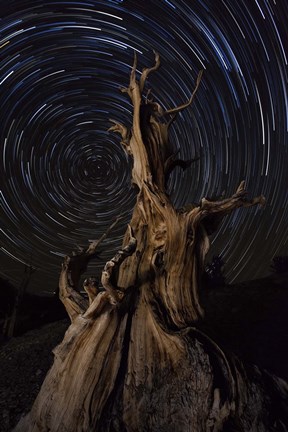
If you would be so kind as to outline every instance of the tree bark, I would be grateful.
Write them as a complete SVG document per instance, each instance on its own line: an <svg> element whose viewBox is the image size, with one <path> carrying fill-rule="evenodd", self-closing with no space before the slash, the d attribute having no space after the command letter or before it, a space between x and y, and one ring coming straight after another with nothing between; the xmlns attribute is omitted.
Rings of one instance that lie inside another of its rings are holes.
<svg viewBox="0 0 288 432"><path fill-rule="evenodd" d="M187 211L174 209L166 190L168 176L177 164L186 169L186 163L175 158L177 153L168 139L169 128L177 113L191 104L200 84L202 72L198 76L195 89L188 102L165 112L157 103L143 95L147 76L161 66L159 56L156 52L154 67L144 69L139 79L136 78L137 59L135 55L128 88L121 89L130 97L133 107L133 124L131 129L114 121L110 130L120 133L124 150L133 158L132 180L138 189L138 195L131 221L124 238L122 249L105 266L101 279L104 290L100 292L94 281L86 280L84 286L90 299L84 299L77 290L79 279L103 238L78 254L64 258L60 280L60 296L71 319L71 324L61 344L54 349L55 360L30 413L18 424L15 431L30 432L50 431L54 432L179 431L257 431L284 430L288 423L284 403L288 389L284 382L261 372L256 368L244 369L240 362L227 356L213 341L194 327L198 319L203 317L203 311L199 303L198 290L205 257L209 248L209 236L217 227L224 216L237 208L265 204L263 195L248 201L243 181L232 197L217 201L210 201L204 198L198 206L187 206ZM276 415L269 410L277 398L280 407Z"/></svg>

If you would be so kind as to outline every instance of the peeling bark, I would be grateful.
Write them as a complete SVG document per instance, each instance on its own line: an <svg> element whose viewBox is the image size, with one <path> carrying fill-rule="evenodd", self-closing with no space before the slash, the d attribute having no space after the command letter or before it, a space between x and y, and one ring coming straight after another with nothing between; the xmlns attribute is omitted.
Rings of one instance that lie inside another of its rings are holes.
<svg viewBox="0 0 288 432"><path fill-rule="evenodd" d="M184 432L251 431L285 430L288 423L285 408L276 417L270 412L275 394L282 407L287 396L287 387L285 383L260 372L257 368L244 369L240 362L227 356L216 343L194 327L203 314L198 295L199 283L209 245L209 236L225 215L237 208L265 204L263 195L248 201L243 180L232 197L215 201L203 198L199 206L190 206L181 211L174 208L166 191L167 177L178 164L186 168L186 163L176 159L176 151L168 141L168 130L177 113L191 104L201 81L202 71L198 76L195 88L188 103L165 111L150 98L142 96L149 73L159 70L160 56L155 52L155 65L142 71L139 81L136 77L137 58L135 54L128 87L122 89L130 98L133 105L133 124L131 129L114 121L110 130L121 134L123 148L133 158L132 180L138 187L138 195L131 221L124 238L122 249L105 265L101 279L104 291L100 291L94 280L86 280L84 284L89 300L83 298L77 290L79 279L96 251L100 241L94 243L87 249L65 259L60 278L60 296L71 319L71 324L61 344L54 349L55 360L30 413L20 422L14 431L29 432L51 431L55 432L178 431Z"/></svg>

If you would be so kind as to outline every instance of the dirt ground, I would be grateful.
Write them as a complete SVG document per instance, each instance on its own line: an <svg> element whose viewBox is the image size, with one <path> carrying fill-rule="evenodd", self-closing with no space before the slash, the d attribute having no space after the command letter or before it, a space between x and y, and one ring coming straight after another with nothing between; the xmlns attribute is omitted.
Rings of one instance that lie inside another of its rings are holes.
<svg viewBox="0 0 288 432"><path fill-rule="evenodd" d="M10 432L18 421L22 414L29 411L35 398L39 391L46 374L52 363L53 359L52 349L62 340L69 323L69 320L62 320L44 326L38 329L27 332L23 336L12 339L0 348L0 432Z"/></svg>

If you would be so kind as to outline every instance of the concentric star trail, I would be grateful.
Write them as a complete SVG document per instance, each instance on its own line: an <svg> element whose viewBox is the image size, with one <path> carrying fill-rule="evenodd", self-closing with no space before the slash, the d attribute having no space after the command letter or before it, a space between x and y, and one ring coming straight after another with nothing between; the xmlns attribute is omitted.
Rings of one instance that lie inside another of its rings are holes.
<svg viewBox="0 0 288 432"><path fill-rule="evenodd" d="M276 255L287 255L288 113L287 81L288 35L288 4L279 0L158 0L86 1L0 0L0 91L1 111L0 148L1 180L0 275L17 284L21 281L25 263L38 267L29 288L40 291L55 289L62 257L75 248L99 237L119 214L123 217L103 247L102 261L92 267L91 272L99 272L103 264L119 247L135 202L135 192L130 184L131 164L120 145L118 136L108 132L110 118L124 124L131 124L132 108L127 96L119 91L119 87L127 85L135 51L138 55L138 71L154 62L153 49L160 53L162 68L148 79L152 95L166 110L189 100L199 69L205 70L194 104L180 115L171 128L171 139L181 158L190 159L200 154L200 160L184 172L177 168L170 177L169 192L177 208L191 202L198 203L203 196L210 198L233 194L241 180L245 179L251 196L265 194L268 203L264 209L239 210L225 219L212 242L211 254L220 254L226 263L227 276L230 281L257 278L268 273L270 260Z"/></svg>

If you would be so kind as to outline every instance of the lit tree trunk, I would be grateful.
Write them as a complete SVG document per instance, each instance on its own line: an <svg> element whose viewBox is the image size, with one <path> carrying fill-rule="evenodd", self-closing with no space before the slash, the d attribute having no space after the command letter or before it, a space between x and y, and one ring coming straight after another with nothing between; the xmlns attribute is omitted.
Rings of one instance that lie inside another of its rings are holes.
<svg viewBox="0 0 288 432"><path fill-rule="evenodd" d="M201 71L198 77L195 89L189 101L181 106L164 112L159 105L143 95L146 78L153 71L157 70L160 64L159 56L155 52L155 66L143 70L139 80L136 79L136 55L131 73L129 86L121 91L128 93L133 105L133 125L131 130L115 121L110 129L121 134L123 147L133 159L132 180L138 188L137 202L120 251L105 266L101 279L104 291L99 292L94 280L88 279L84 284L89 299L84 299L77 291L79 279L100 243L108 233L85 249L65 259L60 278L60 295L72 322L62 343L54 349L55 359L31 411L16 427L16 431L27 432L149 431L182 432L223 431L256 431L279 430L288 421L284 409L275 416L269 411L269 390L281 405L287 394L286 384L254 368L244 370L240 362L228 358L214 342L192 325L204 314L198 299L198 286L209 245L208 235L216 229L223 216L236 208L264 204L263 196L247 200L243 181L232 197L213 202L203 198L199 206L189 206L187 211L178 211L173 207L165 188L169 174L179 164L183 169L190 164L178 160L168 139L168 129L178 112L191 104L201 80Z"/></svg>

